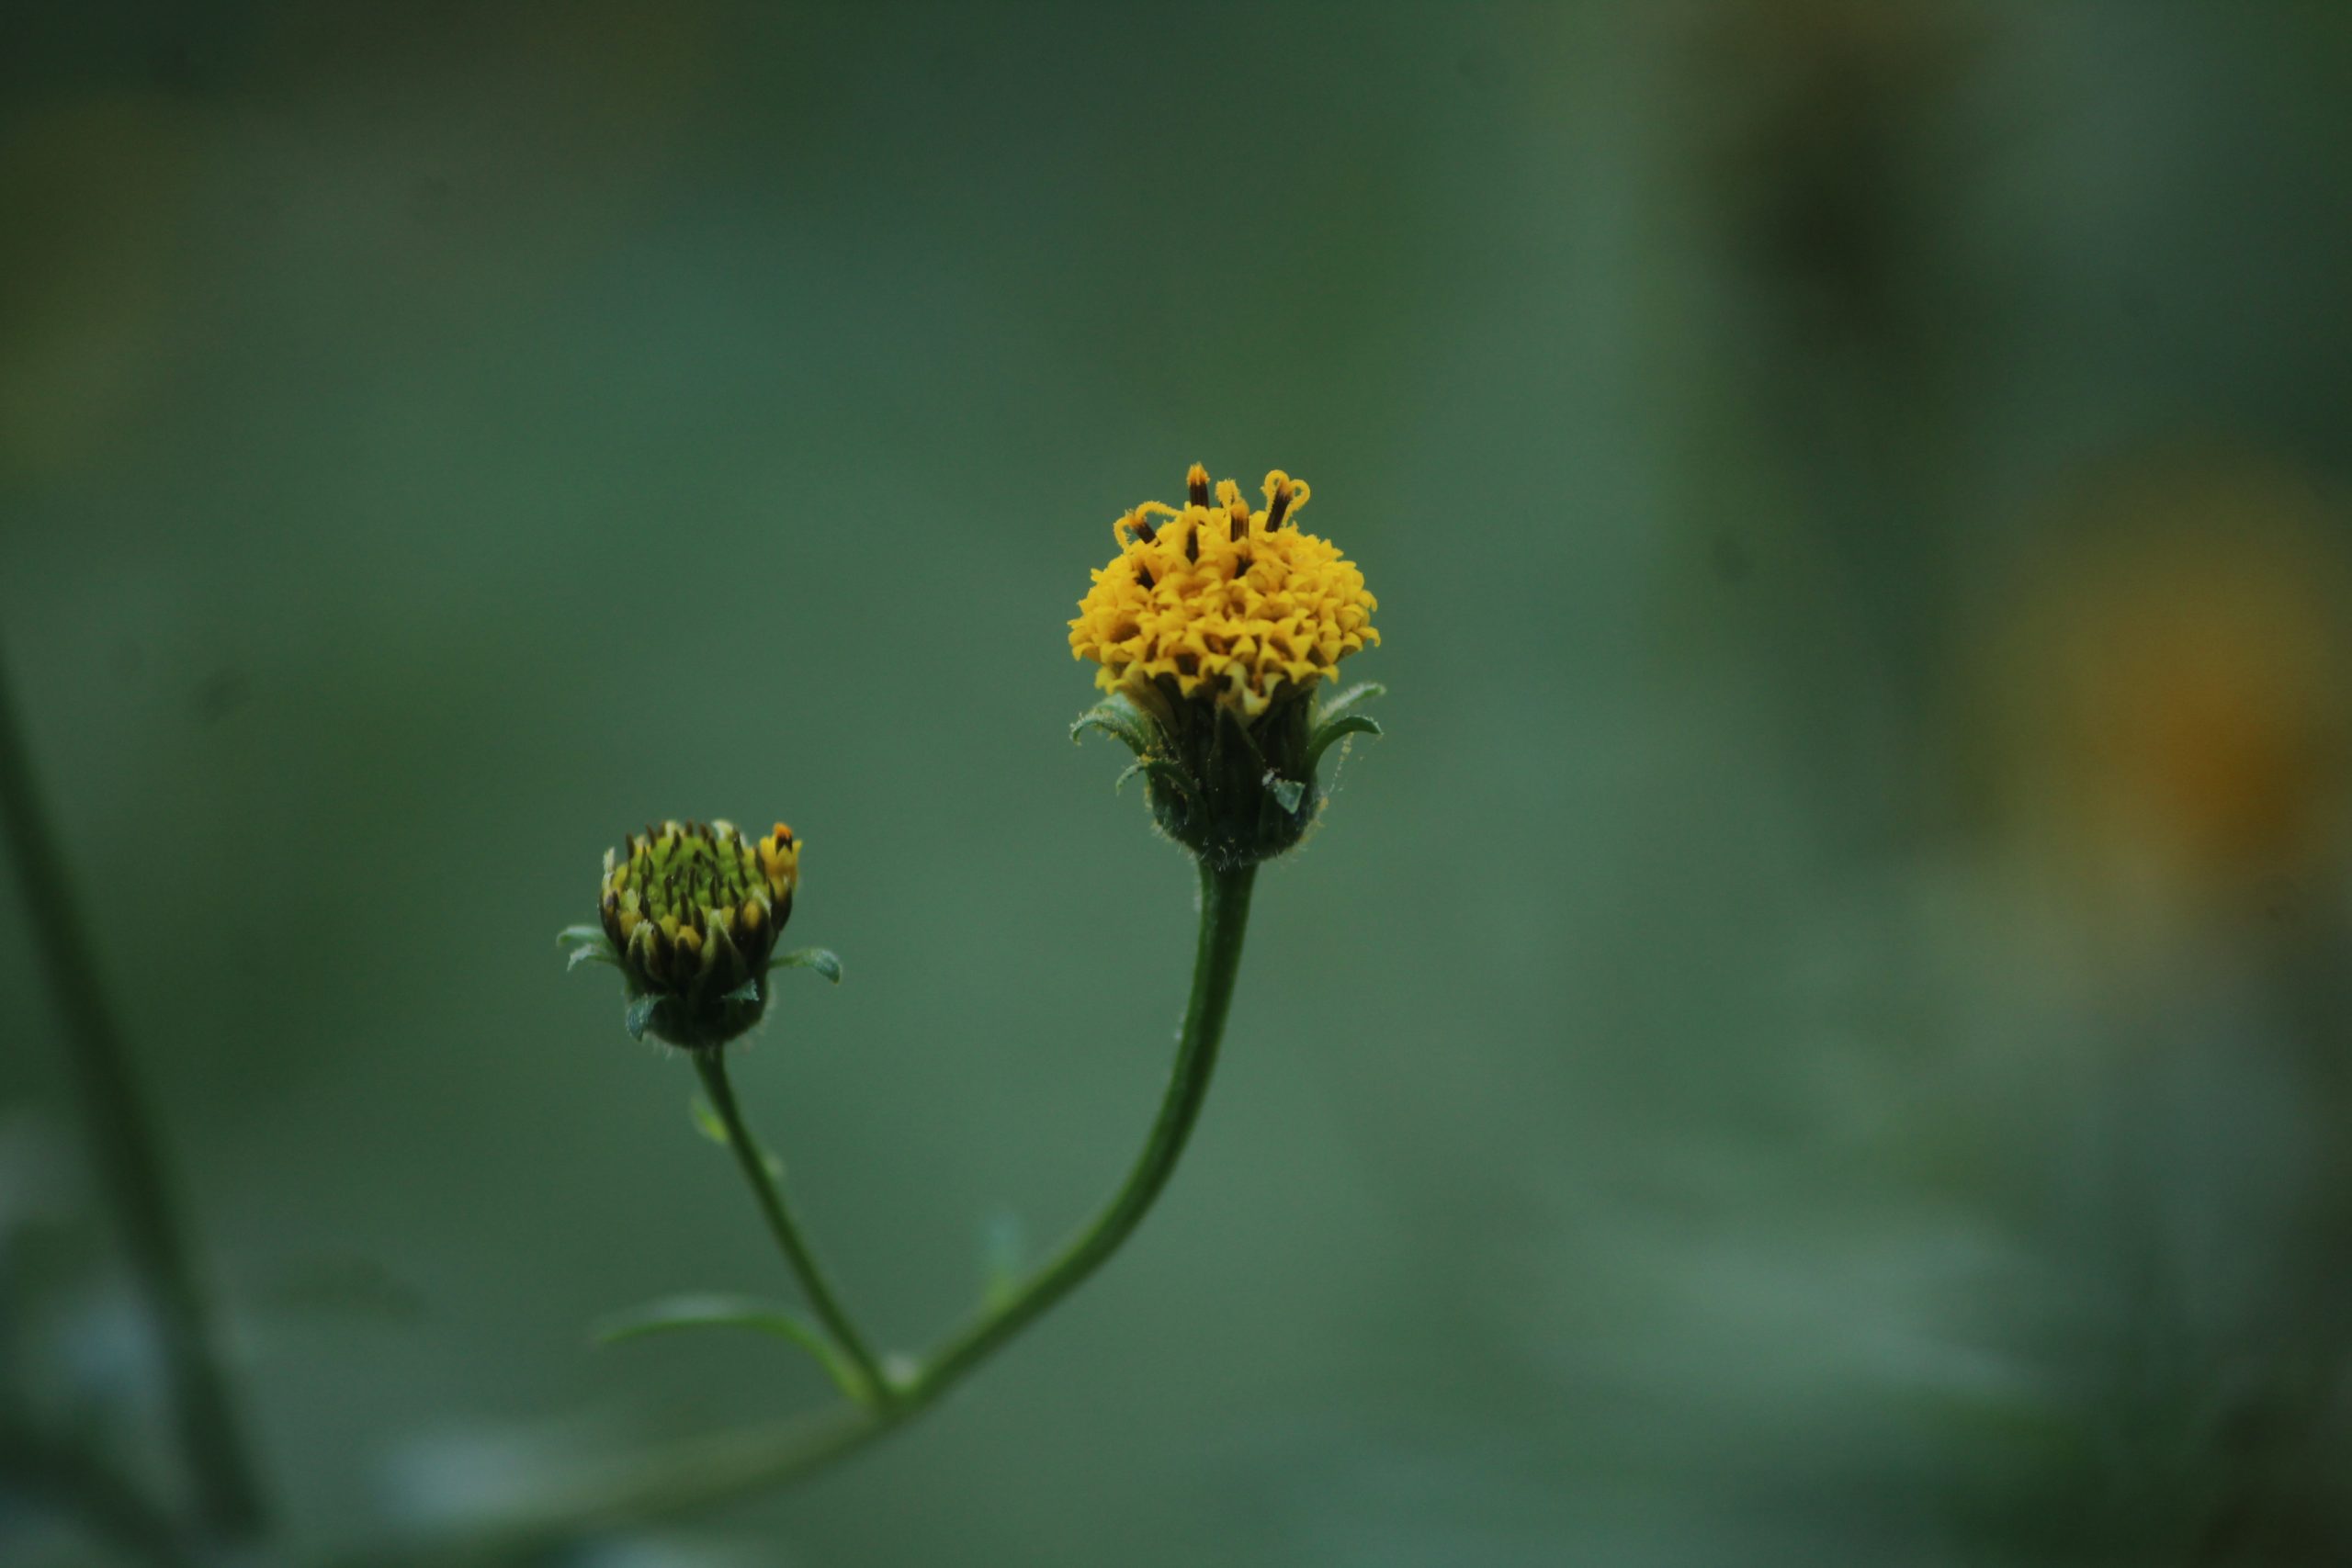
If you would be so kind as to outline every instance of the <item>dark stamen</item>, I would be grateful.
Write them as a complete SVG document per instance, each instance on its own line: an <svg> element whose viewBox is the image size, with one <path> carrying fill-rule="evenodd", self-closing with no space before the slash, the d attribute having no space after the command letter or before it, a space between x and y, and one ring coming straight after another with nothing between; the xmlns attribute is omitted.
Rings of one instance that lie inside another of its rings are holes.
<svg viewBox="0 0 2352 1568"><path fill-rule="evenodd" d="M1197 464L1193 467L1188 477L1188 499L1191 505L1207 506L1211 495L1209 480L1204 468Z"/></svg>
<svg viewBox="0 0 2352 1568"><path fill-rule="evenodd" d="M1198 526L1188 527L1186 534L1184 553L1188 563L1197 563L1199 545L1198 540Z"/></svg>
<svg viewBox="0 0 2352 1568"><path fill-rule="evenodd" d="M1136 571L1136 579L1140 586L1148 591L1156 587L1156 580L1148 567L1138 565Z"/></svg>
<svg viewBox="0 0 2352 1568"><path fill-rule="evenodd" d="M1287 484L1278 487L1269 504L1267 527L1271 531L1281 527L1292 498L1291 489Z"/></svg>
<svg viewBox="0 0 2352 1568"><path fill-rule="evenodd" d="M1156 527L1147 519L1138 516L1133 522L1132 525L1136 538L1140 542L1148 544L1153 542L1156 536Z"/></svg>

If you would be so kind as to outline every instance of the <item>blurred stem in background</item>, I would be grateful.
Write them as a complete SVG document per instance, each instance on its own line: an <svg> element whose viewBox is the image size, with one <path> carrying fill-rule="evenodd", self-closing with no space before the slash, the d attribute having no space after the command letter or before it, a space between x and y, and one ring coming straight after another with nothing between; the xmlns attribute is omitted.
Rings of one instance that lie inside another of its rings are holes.
<svg viewBox="0 0 2352 1568"><path fill-rule="evenodd" d="M119 1550L126 1557L163 1568L196 1568L201 1560L182 1540L179 1526L96 1458L74 1446L0 1421L0 1472L21 1485L34 1506L80 1523L94 1541L103 1541Z"/></svg>
<svg viewBox="0 0 2352 1568"><path fill-rule="evenodd" d="M456 1568L528 1560L573 1541L736 1501L797 1481L865 1448L926 1408L1096 1271L1130 1236L1164 1190L1188 1142L1209 1089L1239 968L1256 867L1215 870L1202 863L1199 931L1192 988L1170 1079L1148 1139L1118 1190L1098 1213L1036 1271L1005 1290L931 1354L895 1375L874 1358L793 1221L764 1151L752 1139L717 1051L696 1060L740 1164L782 1249L851 1363L869 1379L873 1396L804 1418L693 1441L631 1457L601 1473L575 1475L555 1495L467 1537L418 1550L359 1554L345 1568Z"/></svg>
<svg viewBox="0 0 2352 1568"><path fill-rule="evenodd" d="M35 781L4 657L0 657L0 818L17 873L33 938L52 987L66 1034L65 1059L101 1183L122 1227L129 1261L155 1327L182 1448L194 1480L198 1511L211 1532L227 1539L248 1539L263 1519L260 1496L221 1365L217 1324L181 1232L152 1119L143 1101L123 1035L106 1001L96 961Z"/></svg>

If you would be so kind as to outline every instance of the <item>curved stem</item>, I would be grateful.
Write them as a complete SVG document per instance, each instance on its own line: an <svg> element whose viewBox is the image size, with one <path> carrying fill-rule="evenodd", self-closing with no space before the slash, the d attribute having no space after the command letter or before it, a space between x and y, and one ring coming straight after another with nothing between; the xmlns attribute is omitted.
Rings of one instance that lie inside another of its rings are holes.
<svg viewBox="0 0 2352 1568"><path fill-rule="evenodd" d="M1170 1080L1144 1147L1109 1202L1044 1265L991 1307L978 1314L895 1384L878 1383L887 1394L864 1424L840 1427L818 1450L776 1454L770 1464L743 1466L733 1492L750 1492L783 1484L842 1458L888 1433L934 1401L1100 1268L1134 1232L1171 1177L1206 1098L1237 981L1256 867L1216 872L1202 865L1200 922L1192 989ZM737 1132L740 1122L721 1108L739 1153L763 1179L767 1171Z"/></svg>
<svg viewBox="0 0 2352 1568"><path fill-rule="evenodd" d="M728 1136L729 1145L758 1201L768 1226L817 1314L854 1365L867 1398L888 1400L891 1389L876 1356L846 1310L791 1214L777 1177L741 1114L725 1064L724 1053L717 1050L695 1053L695 1064Z"/></svg>
<svg viewBox="0 0 2352 1568"><path fill-rule="evenodd" d="M976 1317L927 1359L902 1392L910 1408L933 1400L1087 1278L1115 1252L1148 1212L1174 1171L1207 1094L1236 982L1246 931L1255 866L1220 872L1201 867L1201 917L1192 991L1170 1078L1149 1136L1123 1186L1094 1219L1063 1246L1051 1260L993 1307Z"/></svg>
<svg viewBox="0 0 2352 1568"><path fill-rule="evenodd" d="M809 1420L742 1431L637 1458L624 1474L597 1478L576 1488L577 1502L551 1499L487 1533L424 1551L401 1551L348 1558L338 1568L463 1568L527 1560L533 1553L594 1533L719 1506L796 1482L849 1457L903 1425L1098 1269L1136 1229L1164 1189L1188 1141L1209 1088L1239 967L1255 868L1213 873L1204 866L1196 958L1190 998L1170 1078L1145 1145L1110 1201L1044 1265L993 1307L975 1316L906 1377L876 1385L883 1396L871 1404L839 1405ZM788 1255L807 1256L726 1087L723 1067L716 1057L696 1057L729 1138ZM811 1296L821 1314L833 1298L812 1288ZM803 1282L822 1280L810 1258Z"/></svg>
<svg viewBox="0 0 2352 1568"><path fill-rule="evenodd" d="M177 1222L156 1137L121 1031L105 998L92 946L73 899L71 885L37 791L21 726L14 710L5 666L0 666L0 821L19 872L30 929L51 979L68 1037L66 1058L99 1177L119 1217L132 1270L153 1314L181 1442L208 1521L225 1536L250 1537L261 1523L260 1496L221 1364L217 1326Z"/></svg>

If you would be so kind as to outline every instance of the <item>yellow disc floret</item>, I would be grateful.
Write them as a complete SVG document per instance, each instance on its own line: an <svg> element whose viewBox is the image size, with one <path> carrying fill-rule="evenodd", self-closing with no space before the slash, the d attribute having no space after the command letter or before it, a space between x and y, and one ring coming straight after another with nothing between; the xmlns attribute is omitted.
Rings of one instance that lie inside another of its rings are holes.
<svg viewBox="0 0 2352 1568"><path fill-rule="evenodd" d="M1208 697L1252 719L1283 696L1304 694L1320 679L1336 679L1339 660L1380 639L1369 620L1376 605L1360 570L1328 540L1302 532L1294 521L1311 495L1308 486L1278 470L1266 476L1263 507L1251 510L1232 480L1220 481L1212 495L1206 471L1195 463L1188 476L1188 502L1182 509L1147 502L1113 525L1121 553L1093 577L1069 634L1074 657L1098 660L1097 684L1104 690Z"/></svg>

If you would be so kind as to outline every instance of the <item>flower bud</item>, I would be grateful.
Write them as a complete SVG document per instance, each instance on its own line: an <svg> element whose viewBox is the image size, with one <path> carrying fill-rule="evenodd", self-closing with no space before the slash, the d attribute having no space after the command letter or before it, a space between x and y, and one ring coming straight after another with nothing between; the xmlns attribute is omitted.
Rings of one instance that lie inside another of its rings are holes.
<svg viewBox="0 0 2352 1568"><path fill-rule="evenodd" d="M767 1001L766 972L780 931L789 917L797 879L798 843L783 823L757 840L746 840L732 824L668 822L626 840L625 852L606 852L599 920L629 989L629 1028L687 1049L716 1049L744 1032L761 1019Z"/></svg>
<svg viewBox="0 0 2352 1568"><path fill-rule="evenodd" d="M1310 828L1322 805L1315 768L1324 749L1348 733L1378 732L1376 724L1349 710L1378 688L1366 687L1319 707L1317 698L1342 660L1380 640L1369 619L1377 605L1359 570L1329 541L1304 532L1296 523L1311 491L1279 469L1266 476L1263 507L1252 510L1229 479L1211 489L1206 470L1196 463L1187 476L1184 508L1148 502L1113 525L1120 553L1093 577L1069 634L1073 656L1099 663L1096 682L1110 696L1079 723L1112 733L1135 750L1155 818L1165 831L1216 868L1252 864L1293 848Z"/></svg>

